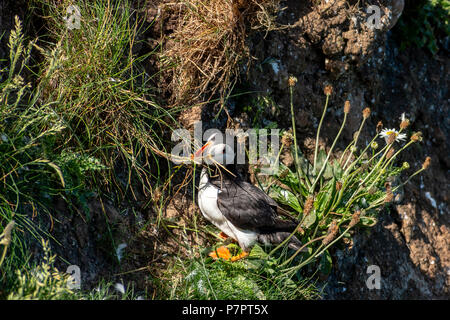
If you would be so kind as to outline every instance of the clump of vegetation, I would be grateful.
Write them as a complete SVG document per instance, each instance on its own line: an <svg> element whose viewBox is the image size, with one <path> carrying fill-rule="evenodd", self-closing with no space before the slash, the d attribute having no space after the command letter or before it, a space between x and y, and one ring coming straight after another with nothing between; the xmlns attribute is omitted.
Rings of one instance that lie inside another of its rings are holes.
<svg viewBox="0 0 450 320"><path fill-rule="evenodd" d="M256 245L247 259L232 262L221 259L215 260L209 257L205 259L203 255L206 251L199 254L198 258L179 259L173 268L168 270L166 282L161 283L161 289L166 291L166 295L169 299L232 300L275 300L298 299L316 299L320 297L320 293L312 279L299 277L292 278L290 274L283 274L277 270L277 259L268 255L260 246ZM238 252L239 248L234 244L229 244L230 250ZM172 279L179 273L183 275L181 279ZM192 254L197 250L193 249Z"/></svg>
<svg viewBox="0 0 450 320"><path fill-rule="evenodd" d="M290 87L293 136L292 150L295 166L295 171L282 165L279 171L267 185L269 192L277 201L293 210L292 215L300 221L298 231L305 246L280 264L281 268L290 266L288 270L300 270L307 265L319 262L322 270L331 271L330 248L344 237L350 239L352 230L359 227L370 227L375 225L380 211L394 200L396 191L404 184L395 185L395 178L410 167L407 162L397 167L394 162L402 151L423 140L420 132L412 133L406 143L407 136L405 132L409 125L409 120L403 116L397 129L382 129L381 122L371 141L365 146L360 145L359 137L370 114L370 108L363 109L361 124L353 139L339 158L332 160L332 155L337 142L340 137L351 109L350 101L346 101L343 109L344 113L342 124L328 152L318 150L320 133L332 91L331 85L324 88L326 99L324 110L317 131L313 162L311 163L302 155L297 145L292 98L292 91L297 79L289 78ZM413 176L429 166L430 159L428 157L422 166ZM376 141L383 137L381 147ZM306 247L307 253L301 253ZM273 252L282 247L278 246Z"/></svg>
<svg viewBox="0 0 450 320"><path fill-rule="evenodd" d="M170 46L165 50L164 55L175 65L172 71L171 89L177 101L190 102L204 96L209 100L215 93L219 93L222 99L229 94L237 78L239 62L249 54L245 42L246 37L251 29L264 28L269 31L274 25L272 14L276 8L278 1L274 0L241 0L237 1L219 0L202 1L198 0L189 0L175 5L180 8L180 15L184 16L179 20L179 24L176 28L170 42Z"/></svg>
<svg viewBox="0 0 450 320"><path fill-rule="evenodd" d="M348 115L352 112L350 102L346 101L343 112L344 116L341 126L328 152L319 149L319 139L332 91L332 86L325 87L326 101L317 131L313 162L309 162L303 155L297 145L293 100L293 88L296 84L296 78L289 78L293 134L284 134L281 147L291 151L294 159L294 169L281 165L278 172L259 183L269 194L299 222L298 227L290 236L296 235L304 245L296 251L288 251L286 245L289 239L274 248L262 248L256 245L245 260L237 261L204 259L202 254L184 267L184 279L181 286L186 297L228 299L233 297L243 299L258 299L262 297L270 299L306 299L320 297L320 291L314 284L315 274L329 275L333 266L330 249L344 239L349 242L357 229L373 227L377 222L380 211L394 201L397 191L412 178L427 168L430 164L431 159L427 158L421 167L402 183L396 183L400 174L410 167L407 161L398 166L394 162L404 150L421 141L423 137L419 131L408 135L409 120L403 115L400 121L398 129L382 129L382 123L378 126L372 140L366 145L362 146L359 137L371 112L369 108L363 110L361 123L352 140L338 159L332 157L336 144L344 129ZM220 293L219 288L227 288L227 293ZM222 246L222 242L214 246Z"/></svg>
<svg viewBox="0 0 450 320"><path fill-rule="evenodd" d="M9 293L7 298L10 300L46 300L65 299L73 293L69 286L72 280L73 281L67 273L63 273L54 267L56 256L51 254L48 242L43 241L42 245L44 252L44 256L41 263L31 270L16 270L17 279L17 283L13 291Z"/></svg>
<svg viewBox="0 0 450 320"><path fill-rule="evenodd" d="M51 217L50 206L51 195L57 195L64 186L64 178L60 169L51 159L54 154L52 150L53 143L65 128L63 121L53 110L50 104L39 104L37 94L23 78L23 72L30 58L30 53L34 42L25 44L21 23L16 16L15 27L11 32L8 45L10 51L8 68L0 70L0 133L0 229L8 235L3 239L7 242L8 254L2 265L0 280L2 290L7 290L13 286L16 278L14 274L16 269L21 269L29 265L29 255L25 238L33 239L39 242L45 233L36 222L30 220L39 214ZM11 230L6 232L14 219L17 228L24 233L20 240L11 241Z"/></svg>
<svg viewBox="0 0 450 320"><path fill-rule="evenodd" d="M42 101L52 103L52 109L63 121L67 128L64 143L74 148L72 154L77 153L82 157L94 157L99 159L101 164L111 170L102 170L103 176L102 185L123 192L130 189L134 176L145 187L145 191L152 191L150 179L154 178L148 165L157 151L164 150L161 134L173 119L171 113L161 107L152 100L151 86L149 84L150 76L145 73L141 63L147 59L151 53L139 56L134 52L143 23L134 14L127 0L115 1L83 1L76 2L79 13L79 28L68 29L67 22L70 16L67 11L70 1L63 1L56 4L49 2L38 3L44 12L49 32L50 43L35 46L44 57L39 85ZM120 162L129 171L121 173L125 176L125 181L117 181L114 169Z"/></svg>
<svg viewBox="0 0 450 320"><path fill-rule="evenodd" d="M126 1L78 1L82 19L79 29L68 29L64 20L69 2L34 1L45 11L52 33L29 42L24 36L22 24L18 18L9 38L9 60L6 67L0 70L0 234L1 261L0 266L0 297L5 298L14 293L13 298L69 298L63 290L56 292L51 288L44 293L40 287L40 278L34 277L32 272L39 257L32 255L29 248L39 248L44 240L60 245L51 233L56 224L54 202L57 198L66 200L71 211L80 214L79 207L86 209L86 203L95 188L109 188L111 198L117 195L123 198L125 194L133 196L132 181L144 187L146 193L166 174L150 167L155 153L159 151L163 131L173 119L170 113L152 102L145 73L138 66L142 58L136 56L133 51L139 25ZM62 265L68 263L57 257L44 261L50 267L41 269L49 271L48 281L55 289L63 286L61 277L53 278L50 266L55 260ZM37 66L31 66L33 53L42 62ZM10 231L11 221L15 221L15 232Z"/></svg>
<svg viewBox="0 0 450 320"><path fill-rule="evenodd" d="M446 0L433 0L411 1L406 0L405 9L398 23L398 27L399 31L398 35L402 50L408 46L414 45L420 48L427 48L432 54L436 54L440 48L444 48L448 51L448 42L446 45L443 41L447 41L450 34L449 15L450 17L450 1Z"/></svg>

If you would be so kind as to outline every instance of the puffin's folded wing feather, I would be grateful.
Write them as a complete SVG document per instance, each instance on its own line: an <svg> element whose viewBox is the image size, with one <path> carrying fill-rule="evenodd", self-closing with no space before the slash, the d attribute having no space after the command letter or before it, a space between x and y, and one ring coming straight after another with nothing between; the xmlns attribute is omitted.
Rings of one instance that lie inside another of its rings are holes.
<svg viewBox="0 0 450 320"><path fill-rule="evenodd" d="M246 230L261 232L271 232L277 230L288 230L295 227L291 221L284 221L277 217L276 209L277 205L275 201L258 188L242 180L230 181L232 180L218 181L213 182L220 190L217 201L220 210L227 219L237 227Z"/></svg>

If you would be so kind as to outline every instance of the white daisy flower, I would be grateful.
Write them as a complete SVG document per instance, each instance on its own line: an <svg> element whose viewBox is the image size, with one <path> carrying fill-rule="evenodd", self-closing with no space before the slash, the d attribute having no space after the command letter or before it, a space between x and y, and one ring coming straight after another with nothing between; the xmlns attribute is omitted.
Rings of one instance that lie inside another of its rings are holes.
<svg viewBox="0 0 450 320"><path fill-rule="evenodd" d="M389 139L390 135L394 134L395 136L395 141L400 142L400 141L404 141L406 138L406 134L400 133L395 129L388 129L384 128L380 133L380 137L384 138L386 142L387 143Z"/></svg>

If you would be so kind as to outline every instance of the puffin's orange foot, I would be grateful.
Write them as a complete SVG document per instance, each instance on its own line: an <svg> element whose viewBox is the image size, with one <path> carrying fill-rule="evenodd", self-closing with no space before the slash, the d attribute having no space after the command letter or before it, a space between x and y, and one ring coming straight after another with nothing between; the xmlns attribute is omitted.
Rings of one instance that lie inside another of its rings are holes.
<svg viewBox="0 0 450 320"><path fill-rule="evenodd" d="M233 262L244 258L248 256L249 254L248 252L244 251L242 251L239 255L231 257L231 261Z"/></svg>
<svg viewBox="0 0 450 320"><path fill-rule="evenodd" d="M216 250L209 253L209 256L216 260L220 258L227 260L229 260L233 257L232 256L228 248L224 246L222 246L216 249Z"/></svg>

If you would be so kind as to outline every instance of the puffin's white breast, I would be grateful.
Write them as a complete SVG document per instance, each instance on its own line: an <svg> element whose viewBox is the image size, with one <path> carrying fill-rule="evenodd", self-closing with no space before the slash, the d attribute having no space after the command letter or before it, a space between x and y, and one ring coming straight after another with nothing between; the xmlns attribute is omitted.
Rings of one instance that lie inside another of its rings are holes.
<svg viewBox="0 0 450 320"><path fill-rule="evenodd" d="M256 242L257 236L256 232L241 229L233 225L222 213L218 207L217 200L220 190L210 183L207 172L203 168L201 175L199 186L198 203L203 216L230 237L239 242L240 246L244 248L247 248Z"/></svg>

